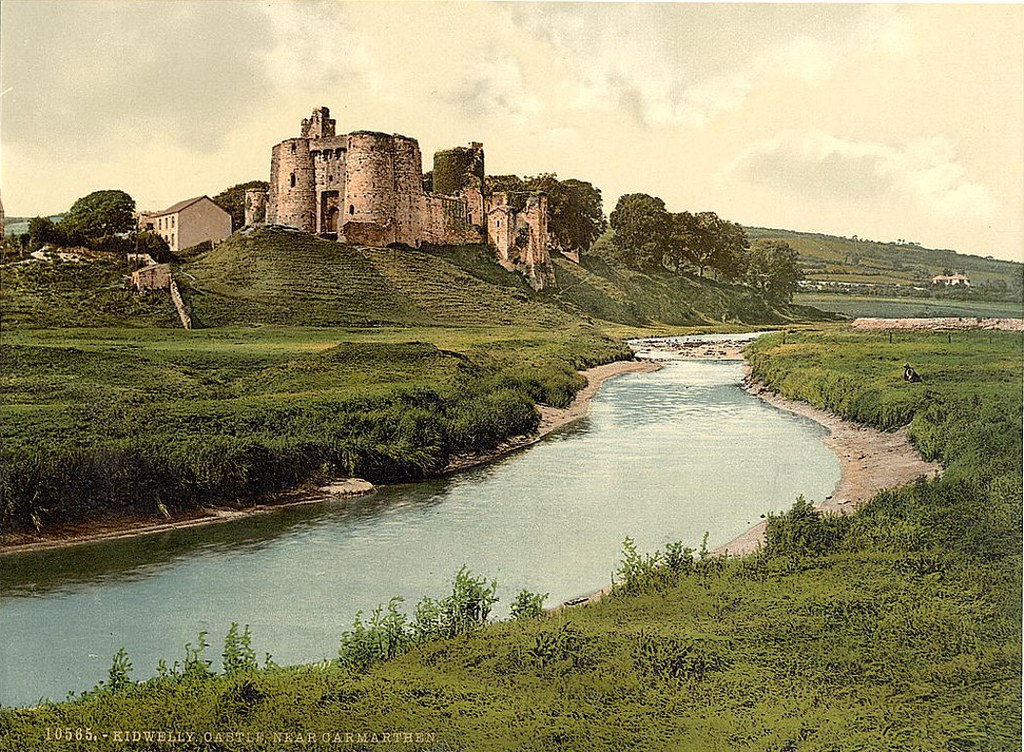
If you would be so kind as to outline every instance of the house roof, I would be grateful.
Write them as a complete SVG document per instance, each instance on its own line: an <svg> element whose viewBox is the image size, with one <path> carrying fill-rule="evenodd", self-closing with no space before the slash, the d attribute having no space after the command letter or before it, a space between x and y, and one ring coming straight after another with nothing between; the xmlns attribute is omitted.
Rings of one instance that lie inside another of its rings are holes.
<svg viewBox="0 0 1024 752"><path fill-rule="evenodd" d="M208 196L204 195L177 202L163 211L156 212L150 215L152 217L157 217L179 212L187 207L204 199L212 201Z"/></svg>

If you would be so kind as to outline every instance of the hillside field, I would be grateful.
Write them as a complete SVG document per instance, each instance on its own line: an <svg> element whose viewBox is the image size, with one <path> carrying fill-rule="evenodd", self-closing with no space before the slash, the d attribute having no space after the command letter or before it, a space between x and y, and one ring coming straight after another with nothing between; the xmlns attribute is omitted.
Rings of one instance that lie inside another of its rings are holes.
<svg viewBox="0 0 1024 752"><path fill-rule="evenodd" d="M1016 290L1019 298L1024 264L948 250L930 249L908 244L886 243L796 231L750 227L746 228L750 241L765 240L785 240L798 252L808 279L877 284L896 284L929 287L931 277L942 274L944 269L966 274L974 287L1001 283L1008 290Z"/></svg>

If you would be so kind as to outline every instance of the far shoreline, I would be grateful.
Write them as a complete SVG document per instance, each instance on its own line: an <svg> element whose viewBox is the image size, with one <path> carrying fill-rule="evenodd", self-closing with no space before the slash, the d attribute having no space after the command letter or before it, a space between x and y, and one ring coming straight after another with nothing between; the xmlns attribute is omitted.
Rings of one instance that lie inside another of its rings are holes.
<svg viewBox="0 0 1024 752"><path fill-rule="evenodd" d="M239 508L227 507L211 507L200 510L197 514L164 521L155 521L150 518L130 518L83 523L34 538L29 534L9 534L3 538L20 542L0 542L0 557L62 549L84 544L133 538L245 519L303 505L321 503L366 495L376 490L372 487L362 492L337 495L311 489L295 489L278 493L272 501ZM538 430L532 434L512 437L488 452L458 455L452 458L441 472L429 477L444 477L489 463L537 443L546 437L589 415L591 401L604 382L611 378L628 373L644 373L659 370L660 364L645 360L621 360L593 367L580 372L588 382L579 390L567 408L557 408L541 405L536 406L541 418ZM328 485L342 484L358 479L337 479Z"/></svg>

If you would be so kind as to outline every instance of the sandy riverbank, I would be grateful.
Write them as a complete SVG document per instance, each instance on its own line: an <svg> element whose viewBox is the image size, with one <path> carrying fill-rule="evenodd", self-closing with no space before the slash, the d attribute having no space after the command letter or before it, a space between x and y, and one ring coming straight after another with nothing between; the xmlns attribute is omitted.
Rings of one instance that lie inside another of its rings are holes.
<svg viewBox="0 0 1024 752"><path fill-rule="evenodd" d="M358 479L343 479L316 490L295 490L280 494L271 501L240 508L205 508L188 517L155 521L150 518L130 518L111 521L100 521L67 528L42 536L23 534L10 535L0 538L0 555L56 549L82 543L129 538L237 520L304 504L318 503L341 497L362 495L373 490L371 485ZM546 436L588 415L592 398L607 379L626 373L655 371L661 366L649 361L618 361L582 371L588 384L579 391L571 404L565 409L537 406L542 418L538 430L532 435L514 437L490 452L456 456L441 473L446 475L487 463L538 442Z"/></svg>
<svg viewBox="0 0 1024 752"><path fill-rule="evenodd" d="M941 465L924 459L908 440L906 427L892 432L885 432L848 421L805 403L787 399L756 383L746 383L747 390L775 407L810 418L830 431L821 441L836 454L840 464L841 478L832 496L815 504L817 508L828 513L848 514L884 489L909 483L921 476L934 477L941 472ZM744 555L755 550L765 541L766 522L762 522L731 541L715 550L716 554Z"/></svg>

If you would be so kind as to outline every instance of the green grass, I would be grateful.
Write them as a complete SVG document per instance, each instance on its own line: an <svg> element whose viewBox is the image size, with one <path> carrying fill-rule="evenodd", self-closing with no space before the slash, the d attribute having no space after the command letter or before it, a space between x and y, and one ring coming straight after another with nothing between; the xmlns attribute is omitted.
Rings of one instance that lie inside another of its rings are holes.
<svg viewBox="0 0 1024 752"><path fill-rule="evenodd" d="M832 311L851 318L866 317L899 318L958 317L1024 318L1024 309L1020 303L973 300L956 300L928 298L902 298L820 293L799 293L794 297L797 304L813 307L825 311Z"/></svg>
<svg viewBox="0 0 1024 752"><path fill-rule="evenodd" d="M688 559L662 551L667 566L653 568L642 558L632 560L619 593L594 606L472 631L453 639L420 641L398 657L358 671L335 664L242 671L226 677L168 677L114 690L103 688L75 702L0 712L0 749L113 749L112 743L44 742L47 727L263 733L265 741L223 741L217 749L279 749L274 733L402 732L436 735L404 748L468 750L798 750L931 752L935 750L1005 751L1020 748L1021 425L1022 339L1019 334L908 334L892 344L875 334L806 330L763 338L750 348L754 375L784 393L886 429L909 419L913 441L945 466L943 477L884 492L852 516L826 519L802 505L769 521L769 544L762 552L742 559ZM901 380L902 363L911 361L925 377L920 385ZM161 748L141 740L132 749ZM347 748L377 748L368 741ZM198 742L179 749L206 749Z"/></svg>
<svg viewBox="0 0 1024 752"><path fill-rule="evenodd" d="M581 266L560 258L555 260L558 286L538 293L532 290L521 275L496 265L491 251L479 245L424 251L358 248L341 245L299 233L265 230L234 236L203 257L183 267L180 274L198 326L219 326L257 323L300 326L375 326L384 325L439 326L523 326L532 328L568 325L582 318L639 326L663 325L701 325L744 322L763 324L820 319L823 314L810 308L769 305L745 288L670 274L645 274L615 269L591 258Z"/></svg>
<svg viewBox="0 0 1024 752"><path fill-rule="evenodd" d="M44 530L102 517L186 514L204 504L250 503L261 496L339 475L357 475L375 482L405 480L438 473L455 453L487 450L511 436L533 432L537 423L536 403L565 406L585 381L575 371L629 355L628 350L586 324L576 324L557 329L475 328L323 329L284 328L181 330L102 329L14 331L0 348L5 367L0 379L0 485L4 498L0 522L2 532Z"/></svg>
<svg viewBox="0 0 1024 752"><path fill-rule="evenodd" d="M96 326L165 327L180 326L170 297L164 290L140 295L127 288L124 278L131 273L124 263L111 259L80 263L61 261L51 263L35 262L8 266L0 270L0 313L5 333L13 329Z"/></svg>
<svg viewBox="0 0 1024 752"><path fill-rule="evenodd" d="M179 277L184 281L197 326L223 326L259 323L298 326L450 325L465 326L521 325L534 326L570 325L568 315L530 299L526 291L478 277L439 256L420 251L350 247L296 232L262 230L247 234L237 234L181 270Z"/></svg>

